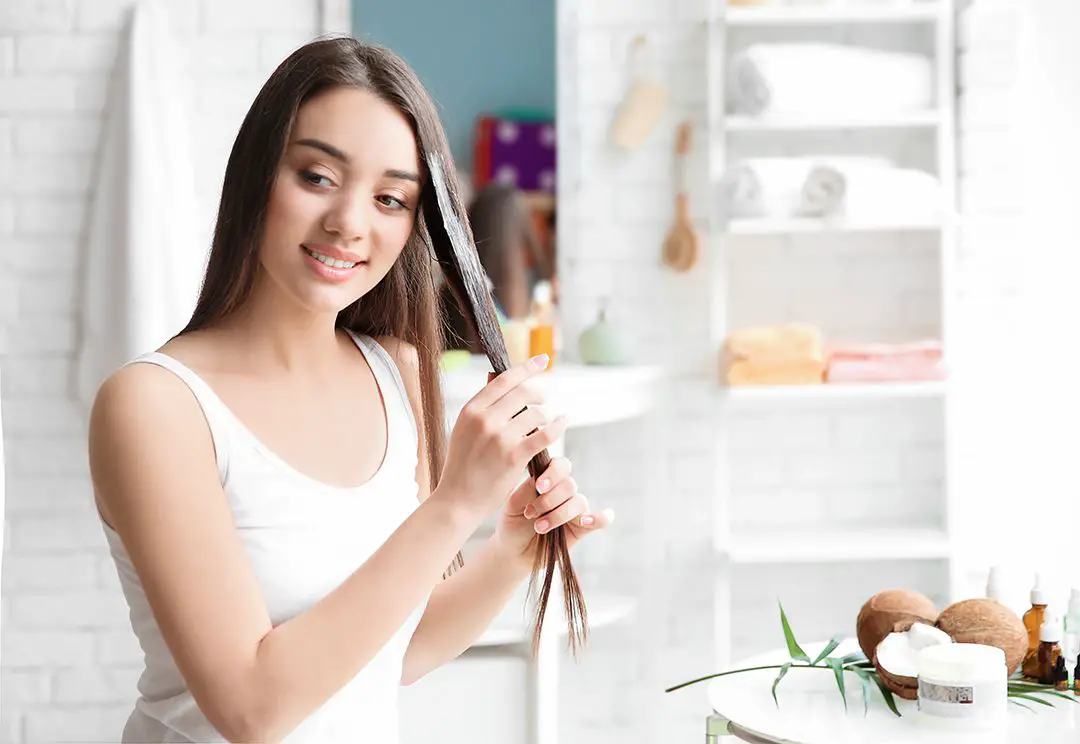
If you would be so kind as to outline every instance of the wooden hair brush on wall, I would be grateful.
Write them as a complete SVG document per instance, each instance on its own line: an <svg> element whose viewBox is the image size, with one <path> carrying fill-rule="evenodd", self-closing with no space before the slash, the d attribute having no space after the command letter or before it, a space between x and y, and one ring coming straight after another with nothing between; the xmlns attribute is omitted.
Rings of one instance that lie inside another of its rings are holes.
<svg viewBox="0 0 1080 744"><path fill-rule="evenodd" d="M493 375L501 374L509 368L510 362L486 278L470 233L464 222L464 210L452 197L446 186L444 164L437 153L430 153L426 159L436 198L423 199L423 215L436 257L443 266L445 277L462 302L464 314L472 321L481 344L493 368ZM537 651L556 570L561 572L570 649L576 652L587 636L587 616L583 594L571 562L564 527L541 534L529 588L531 594L539 574L543 573L533 630L533 653ZM538 478L551 462L548 452L544 449L530 461L528 469L534 479Z"/></svg>

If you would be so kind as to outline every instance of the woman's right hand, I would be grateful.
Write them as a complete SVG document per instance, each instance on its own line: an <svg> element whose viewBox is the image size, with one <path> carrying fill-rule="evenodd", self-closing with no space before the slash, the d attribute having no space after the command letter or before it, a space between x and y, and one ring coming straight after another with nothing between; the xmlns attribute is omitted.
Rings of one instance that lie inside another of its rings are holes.
<svg viewBox="0 0 1080 744"><path fill-rule="evenodd" d="M534 456L557 441L566 431L565 417L561 416L551 420L539 395L527 382L547 368L548 356L539 355L502 373L492 380L463 407L451 432L446 459L440 480L433 497L444 499L473 519L482 519L500 507L523 479L526 467Z"/></svg>

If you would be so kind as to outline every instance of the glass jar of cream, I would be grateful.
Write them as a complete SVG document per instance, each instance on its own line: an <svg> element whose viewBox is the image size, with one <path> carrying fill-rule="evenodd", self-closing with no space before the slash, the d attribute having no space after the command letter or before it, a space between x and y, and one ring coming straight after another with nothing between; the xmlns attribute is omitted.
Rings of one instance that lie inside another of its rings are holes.
<svg viewBox="0 0 1080 744"><path fill-rule="evenodd" d="M930 723L951 729L974 730L990 729L1001 724L1007 713L1008 698L1007 689L1008 674L1005 653L999 648L982 644L952 643L923 648L918 654L918 708L921 718Z"/></svg>

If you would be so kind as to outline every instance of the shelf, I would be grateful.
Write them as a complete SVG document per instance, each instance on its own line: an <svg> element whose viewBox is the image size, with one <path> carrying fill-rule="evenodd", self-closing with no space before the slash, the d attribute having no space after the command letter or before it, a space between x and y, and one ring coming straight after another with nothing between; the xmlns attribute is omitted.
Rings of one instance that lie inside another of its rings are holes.
<svg viewBox="0 0 1080 744"><path fill-rule="evenodd" d="M658 384L665 374L660 367L630 365L620 366L599 366L563 363L557 360L552 368L531 381L553 412L567 414L570 428L601 424L630 419L644 414L653 406ZM462 368L441 374L445 404L445 415L448 421L453 421L464 404L485 386L490 365L485 355L472 355Z"/></svg>
<svg viewBox="0 0 1080 744"><path fill-rule="evenodd" d="M938 110L931 110L884 116L871 116L838 118L767 116L758 117L739 115L731 115L724 118L724 127L729 132L770 132L819 131L862 129L908 129L937 127L941 121L941 116Z"/></svg>
<svg viewBox="0 0 1080 744"><path fill-rule="evenodd" d="M941 17L941 8L938 3L924 2L881 7L832 7L825 5L818 7L798 7L768 6L753 8L729 8L724 15L727 26L735 27L821 25L858 24L904 24L934 22Z"/></svg>
<svg viewBox="0 0 1080 744"><path fill-rule="evenodd" d="M861 529L853 528L824 531L813 530L775 529L745 532L731 537L726 550L720 545L720 552L726 554L733 563L746 565L755 564L769 564L860 561L867 560L921 560L942 559L950 557L950 542L944 530L927 528L903 528L899 529L873 528Z"/></svg>
<svg viewBox="0 0 1080 744"><path fill-rule="evenodd" d="M532 606L525 603L526 596L519 590L491 622L471 648L499 646L526 645L531 644L532 628ZM598 594L587 597L590 630L617 624L633 616L637 609L637 602L628 597ZM566 631L565 611L556 602L544 624L551 622L558 634L563 635Z"/></svg>
<svg viewBox="0 0 1080 744"><path fill-rule="evenodd" d="M733 402L812 401L905 398L925 398L942 396L946 391L946 383L941 381L929 382L898 382L804 385L748 386L722 387L724 395Z"/></svg>
<svg viewBox="0 0 1080 744"><path fill-rule="evenodd" d="M941 222L915 222L893 221L869 222L850 222L840 219L797 218L793 219L736 219L728 221L726 233L733 235L775 235L825 233L891 232L897 231L912 232L938 231L944 228Z"/></svg>

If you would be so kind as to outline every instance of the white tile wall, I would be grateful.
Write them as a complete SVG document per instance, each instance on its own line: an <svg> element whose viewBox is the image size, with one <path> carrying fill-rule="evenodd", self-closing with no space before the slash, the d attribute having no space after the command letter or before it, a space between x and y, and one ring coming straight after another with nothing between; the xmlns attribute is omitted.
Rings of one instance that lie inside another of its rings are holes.
<svg viewBox="0 0 1080 744"><path fill-rule="evenodd" d="M664 696L663 687L710 669L714 639L712 524L716 478L711 459L716 432L707 385L696 376L715 359L703 321L710 292L702 274L674 278L658 268L659 245L671 217L671 132L683 116L698 122L695 152L703 153L705 96L700 2L593 0L564 11L560 40L562 161L560 226L566 335L572 341L604 296L612 297L611 316L635 333L639 359L673 362L688 374L649 421L573 434L570 443L581 481L594 501L617 507L618 529L583 549L578 560L590 590L624 591L642 600L635 620L597 633L587 656L564 673L561 732L570 743L699 741L706 702L701 688ZM75 327L70 291L74 276L55 266L73 266L86 199L87 168L101 124L106 66L117 41L123 0L7 0L0 4L0 175L0 340L9 480L4 563L1 742L88 741L113 737L130 701L132 673L139 662L91 509L81 423L64 398ZM738 481L747 487L732 504L737 524L756 525L767 508L799 520L858 514L853 505L869 491L884 508L861 516L926 522L940 519L932 506L942 464L934 453L940 412L927 402L923 410L886 411L871 421L862 408L800 413L777 423L769 413L748 412L740 422ZM189 44L200 95L196 103L198 174L208 221L230 141L244 106L273 63L317 29L316 0L276 0L272 3L168 0L180 35ZM964 205L971 213L964 229L962 290L976 303L1006 296L1015 283L1010 266L1011 203L998 187L1008 111L997 101L1009 75L1010 23L984 15L961 22L965 51L960 60ZM934 330L936 287L917 278L932 249L916 239L873 248L889 257L887 264L865 264L857 241L826 246L837 272L775 290L766 303L734 302L738 322L767 319L777 306L856 337L874 331L895 338ZM628 41L638 32L648 32L659 73L671 85L672 103L655 138L630 158L604 148L604 136L626 78ZM809 273L822 246L776 244L762 238L734 256L739 285L766 287L777 261L786 257ZM782 592L802 619L821 605L795 593L799 575L756 596L762 577L752 568L737 579L748 598L732 631L741 640L755 623L774 623L773 593ZM874 328L847 323L842 303L818 288L853 284L879 296ZM822 462L850 475L846 490L820 489ZM960 306L974 338L986 330L986 316ZM908 498L894 499L896 486L874 482L884 471L898 476ZM817 621L822 627L851 614L849 607ZM767 453L788 464L779 470L760 458ZM886 266L906 279L893 283L881 273Z"/></svg>

